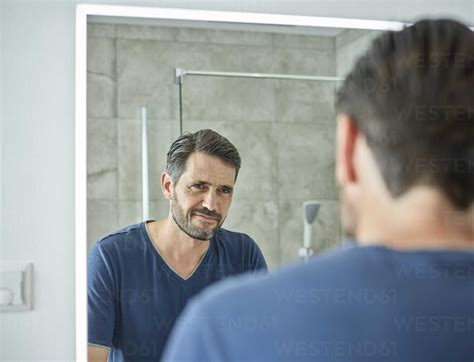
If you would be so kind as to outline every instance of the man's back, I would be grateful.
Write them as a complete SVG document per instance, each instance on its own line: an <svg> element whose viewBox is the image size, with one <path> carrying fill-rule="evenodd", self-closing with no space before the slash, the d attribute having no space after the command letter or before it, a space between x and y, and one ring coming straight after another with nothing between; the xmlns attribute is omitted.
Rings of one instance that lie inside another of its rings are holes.
<svg viewBox="0 0 474 362"><path fill-rule="evenodd" d="M401 252L378 246L366 247L350 247L329 252L304 265L297 265L237 286L234 280L219 288L213 288L187 309L185 326L181 320L177 327L181 340L187 342L185 348L173 342L167 352L175 360L206 361L418 361L472 361L474 357L474 252L438 250ZM245 295L245 303L240 302Z"/></svg>

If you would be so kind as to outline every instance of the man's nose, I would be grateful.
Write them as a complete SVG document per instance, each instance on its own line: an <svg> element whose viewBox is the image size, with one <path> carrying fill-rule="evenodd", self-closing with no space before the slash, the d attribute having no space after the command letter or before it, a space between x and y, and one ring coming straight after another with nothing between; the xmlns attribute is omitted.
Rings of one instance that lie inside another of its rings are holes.
<svg viewBox="0 0 474 362"><path fill-rule="evenodd" d="M210 190L205 194L203 202L203 207L205 207L209 210L213 211L216 209L217 205L217 198L215 194L212 190Z"/></svg>

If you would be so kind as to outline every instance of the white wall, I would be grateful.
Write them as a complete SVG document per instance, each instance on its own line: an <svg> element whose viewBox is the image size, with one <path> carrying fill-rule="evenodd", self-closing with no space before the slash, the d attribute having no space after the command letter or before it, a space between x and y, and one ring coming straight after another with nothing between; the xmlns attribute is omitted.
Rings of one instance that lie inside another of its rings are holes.
<svg viewBox="0 0 474 362"><path fill-rule="evenodd" d="M0 260L2 260L3 238L2 234L3 226L3 140L2 132L3 128L3 28L4 27L0 26ZM0 1L0 24L3 24L3 2ZM2 338L2 331L0 328L0 341Z"/></svg>
<svg viewBox="0 0 474 362"><path fill-rule="evenodd" d="M3 35L2 53L3 61L2 75L3 125L2 145L3 149L3 211L2 240L4 260L27 260L34 262L34 310L29 312L6 313L0 314L0 324L3 331L0 341L0 360L65 360L74 359L74 136L74 5L62 2L48 3L7 1L3 5L2 31Z"/></svg>
<svg viewBox="0 0 474 362"><path fill-rule="evenodd" d="M3 13L1 24L2 37L0 45L2 60L0 83L1 87L0 158L3 162L0 171L0 213L1 260L31 260L35 266L34 311L0 314L0 360L72 360L74 356L74 159L74 21L75 8L73 0L30 1L20 0L0 0ZM253 11L295 14L410 20L414 9L420 13L427 9L452 10L460 16L472 20L474 7L471 0L458 1L455 8L450 8L449 1L436 1L437 6L429 5L430 1L397 1L397 6L390 9L385 5L373 6L377 1L344 1L345 6L335 2L237 0L220 1L177 0L173 1L147 1L145 5L242 11ZM138 1L120 1L121 4L139 5ZM400 9L412 12L407 17Z"/></svg>

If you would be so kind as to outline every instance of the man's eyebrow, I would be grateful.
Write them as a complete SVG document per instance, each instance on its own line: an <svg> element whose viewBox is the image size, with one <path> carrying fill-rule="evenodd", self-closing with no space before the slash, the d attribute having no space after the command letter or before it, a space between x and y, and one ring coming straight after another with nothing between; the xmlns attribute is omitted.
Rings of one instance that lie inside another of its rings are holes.
<svg viewBox="0 0 474 362"><path fill-rule="evenodd" d="M206 181L198 180L192 180L188 183L192 184L196 184L196 183L208 185L210 185L212 184Z"/></svg>
<svg viewBox="0 0 474 362"><path fill-rule="evenodd" d="M200 183L198 184L210 185L208 186L213 185L210 182L201 180L191 180L189 184L191 185L193 184ZM219 185L218 187L222 188L223 187L228 189L233 190L234 187L230 185Z"/></svg>

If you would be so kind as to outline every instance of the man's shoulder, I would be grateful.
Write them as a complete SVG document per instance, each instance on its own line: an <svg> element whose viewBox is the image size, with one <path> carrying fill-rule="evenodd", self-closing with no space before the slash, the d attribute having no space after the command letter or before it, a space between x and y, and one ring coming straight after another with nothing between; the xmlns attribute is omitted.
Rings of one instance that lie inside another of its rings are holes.
<svg viewBox="0 0 474 362"><path fill-rule="evenodd" d="M231 231L227 229L221 228L220 228L216 235L216 240L221 241L239 241L248 244L254 244L255 242L248 234L241 232Z"/></svg>
<svg viewBox="0 0 474 362"><path fill-rule="evenodd" d="M242 232L231 231L226 229L221 228L217 233L214 240L219 246L225 249L245 250L249 249L251 250L258 249L258 246L255 240L247 234Z"/></svg>
<svg viewBox="0 0 474 362"><path fill-rule="evenodd" d="M126 242L131 240L135 240L140 237L142 223L138 223L136 224L132 224L121 228L115 231L104 236L97 241L97 245L102 248L119 247Z"/></svg>
<svg viewBox="0 0 474 362"><path fill-rule="evenodd" d="M344 246L331 249L314 258L308 263L295 262L291 263L269 273L244 275L229 279L207 289L198 300L199 304L213 304L217 308L226 304L221 302L224 300L230 301L242 295L255 299L249 304L254 305L265 301L263 299L272 299L274 291L285 289L299 289L307 287L315 283L320 283L324 280L334 280L334 278L345 278L344 273L350 261L357 258L356 254L362 255L358 247L352 246Z"/></svg>
<svg viewBox="0 0 474 362"><path fill-rule="evenodd" d="M200 301L211 304L210 310L216 310L226 305L222 300L230 301L239 299L241 295L246 295L248 306L263 305L274 305L275 297L293 295L293 302L298 302L297 296L309 297L306 293L319 292L327 290L341 290L363 288L377 290L385 288L396 288L401 285L421 282L416 273L422 272L440 276L452 269L454 265L471 269L474 264L474 252L440 251L423 251L403 252L380 246L358 246L354 244L346 244L329 249L314 257L307 263L295 262L284 266L270 273L233 278L208 288ZM456 274L450 276L456 280Z"/></svg>

